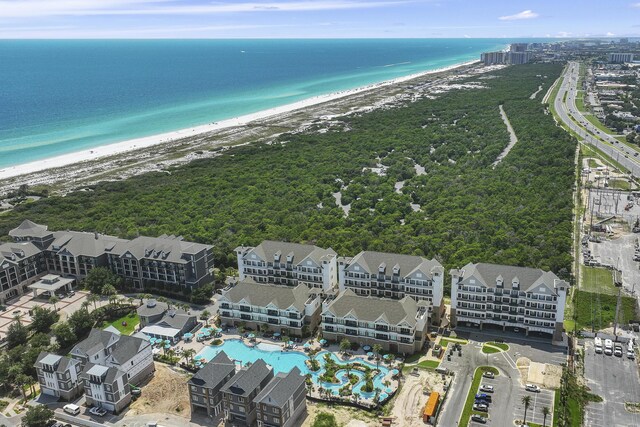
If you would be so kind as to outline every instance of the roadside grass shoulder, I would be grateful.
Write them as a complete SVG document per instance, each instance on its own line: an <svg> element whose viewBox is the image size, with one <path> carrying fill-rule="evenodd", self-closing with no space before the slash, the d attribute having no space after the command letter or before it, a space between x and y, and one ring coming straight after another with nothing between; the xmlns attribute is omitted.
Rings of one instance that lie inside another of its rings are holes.
<svg viewBox="0 0 640 427"><path fill-rule="evenodd" d="M492 354L504 351L508 351L509 349L509 345L505 343L491 342L485 342L481 350L483 353L488 354Z"/></svg>
<svg viewBox="0 0 640 427"><path fill-rule="evenodd" d="M464 345L468 344L468 340L462 339L445 338L441 338L439 343L443 348L447 348L449 344L459 344Z"/></svg>
<svg viewBox="0 0 640 427"><path fill-rule="evenodd" d="M426 361L419 362L417 366L424 369L428 369L433 370L437 368L440 364L440 361L432 360L424 360Z"/></svg>
<svg viewBox="0 0 640 427"><path fill-rule="evenodd" d="M580 290L575 290L574 305L576 325L578 329L598 330L609 327L613 324L615 316L617 297L616 295L599 294ZM625 324L637 318L636 311L636 299L624 296L621 299L621 308L618 320L620 324Z"/></svg>
<svg viewBox="0 0 640 427"><path fill-rule="evenodd" d="M466 427L468 426L471 415L476 414L486 416L486 413L475 411L473 411L473 406L475 399L475 395L479 388L481 382L482 376L484 372L492 372L496 375L500 375L496 368L487 366L480 366L475 370L473 380L468 393L463 411L458 424L459 427Z"/></svg>
<svg viewBox="0 0 640 427"><path fill-rule="evenodd" d="M493 354L501 352L503 350L484 344L481 350L483 354Z"/></svg>

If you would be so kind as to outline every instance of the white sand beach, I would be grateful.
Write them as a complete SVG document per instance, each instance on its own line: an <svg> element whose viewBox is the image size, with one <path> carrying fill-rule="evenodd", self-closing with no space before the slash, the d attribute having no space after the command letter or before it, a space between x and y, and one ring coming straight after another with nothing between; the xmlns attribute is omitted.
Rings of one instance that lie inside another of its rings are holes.
<svg viewBox="0 0 640 427"><path fill-rule="evenodd" d="M160 144L165 144L182 139L224 129L242 126L257 120L260 120L302 109L382 87L405 82L422 76L444 72L475 64L480 61L475 60L450 66L409 75L353 89L310 98L286 105L242 116L213 123L166 133L125 141L23 164L7 167L0 169L0 180L42 171L52 168L59 168L78 163L85 162L151 147Z"/></svg>

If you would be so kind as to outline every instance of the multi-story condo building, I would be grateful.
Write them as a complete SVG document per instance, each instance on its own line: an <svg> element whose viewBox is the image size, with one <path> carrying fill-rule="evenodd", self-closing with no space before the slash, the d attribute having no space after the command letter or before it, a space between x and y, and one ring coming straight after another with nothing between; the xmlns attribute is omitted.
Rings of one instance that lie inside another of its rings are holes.
<svg viewBox="0 0 640 427"><path fill-rule="evenodd" d="M319 323L322 304L320 296L302 283L294 287L290 286L269 284L261 285L250 279L245 279L234 286L224 291L219 299L219 313L222 323L230 325L236 325L243 324L252 329L267 328L272 331L292 336L305 336L313 332Z"/></svg>
<svg viewBox="0 0 640 427"><path fill-rule="evenodd" d="M481 54L481 62L485 65L489 65L504 64L506 60L506 52L500 51L494 52L485 52Z"/></svg>
<svg viewBox="0 0 640 427"><path fill-rule="evenodd" d="M626 63L633 62L634 58L634 54L632 53L609 53L608 56L608 61L612 63Z"/></svg>
<svg viewBox="0 0 640 427"><path fill-rule="evenodd" d="M553 335L553 341L561 341L566 297L569 285L554 274L540 269L481 263L475 264L470 263L460 269L450 271L452 281L451 300L451 325L469 323L477 325L481 328L485 325L496 325L503 328L512 327L525 331L527 335L532 331Z"/></svg>
<svg viewBox="0 0 640 427"><path fill-rule="evenodd" d="M26 284L21 283L40 274L54 273L80 280L92 269L100 266L109 268L137 289L158 286L186 287L194 288L212 281L213 261L212 246L184 241L181 237L163 235L157 238L139 237L130 241L107 235L73 231L50 231L47 226L41 225L25 220L20 226L10 231L9 235L17 242L2 252L2 257L6 254L16 262L23 260L22 269L13 274L19 282L9 287L21 295L26 289ZM21 249L14 253L9 249L13 248Z"/></svg>
<svg viewBox="0 0 640 427"><path fill-rule="evenodd" d="M326 300L323 306L321 327L324 339L335 341L339 341L345 338L361 345L370 345L379 344L387 351L395 353L412 354L422 349L428 332L429 314L429 303L425 301L416 302L413 298L406 296L399 300L367 296L360 296L356 294L350 288L339 294L337 298Z"/></svg>
<svg viewBox="0 0 640 427"><path fill-rule="evenodd" d="M73 400L83 392L82 380L80 381L81 366L79 361L66 357L45 352L41 352L38 357L35 365L41 392L47 395L60 398L67 401Z"/></svg>
<svg viewBox="0 0 640 427"><path fill-rule="evenodd" d="M427 301L433 308L431 316L433 322L438 323L444 310L443 293L444 268L437 260L429 260L424 257L376 252L370 251L364 251L352 258L338 258L339 284L340 290L351 289L356 295L367 296L373 296L399 299L409 296L417 301Z"/></svg>
<svg viewBox="0 0 640 427"><path fill-rule="evenodd" d="M291 427L295 425L299 418L306 408L306 389L305 378L296 366L288 373L278 373L270 383L256 396L255 400L257 411L257 423L258 427Z"/></svg>
<svg viewBox="0 0 640 427"><path fill-rule="evenodd" d="M28 291L28 285L36 281L46 269L44 267L44 259L42 253L37 246L29 242L21 242L17 243L8 243L0 245L0 304L4 304L9 300L17 297Z"/></svg>
<svg viewBox="0 0 640 427"><path fill-rule="evenodd" d="M262 359L259 359L249 367L241 370L226 384L221 389L223 397L224 417L230 425L237 426L248 426L253 427L256 423L257 414L255 398L269 383L274 377L273 372Z"/></svg>
<svg viewBox="0 0 640 427"><path fill-rule="evenodd" d="M188 383L192 413L199 411L205 411L208 416L217 416L222 410L222 396L221 389L236 373L236 366L234 362L230 360L223 350L217 355L202 368L195 373Z"/></svg>
<svg viewBox="0 0 640 427"><path fill-rule="evenodd" d="M130 385L127 379L127 373L119 369L89 362L85 366L80 376L83 381L86 404L90 406L97 406L116 414L121 412L131 401Z"/></svg>
<svg viewBox="0 0 640 427"><path fill-rule="evenodd" d="M155 372L151 344L147 341L138 337L120 335L112 332L96 329L92 329L88 337L73 348L70 354L72 358L79 361L84 369L88 363L117 368L125 373L125 382L137 385Z"/></svg>
<svg viewBox="0 0 640 427"><path fill-rule="evenodd" d="M337 283L336 253L331 249L324 249L311 245L271 241L263 241L260 245L253 247L239 247L235 249L237 255L240 280L250 277L258 283L270 283L294 286L303 284L311 288L318 288L325 292L330 291Z"/></svg>

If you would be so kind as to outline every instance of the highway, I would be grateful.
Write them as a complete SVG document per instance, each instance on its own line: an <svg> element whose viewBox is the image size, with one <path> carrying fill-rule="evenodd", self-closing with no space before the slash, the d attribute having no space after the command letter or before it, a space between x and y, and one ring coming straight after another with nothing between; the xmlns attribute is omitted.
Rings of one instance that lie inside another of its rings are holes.
<svg viewBox="0 0 640 427"><path fill-rule="evenodd" d="M583 114L576 107L577 86L579 78L579 63L570 61L562 77L561 85L554 103L555 108L561 120L586 143L594 146L624 167L630 171L633 176L640 177L640 153L632 148L620 142L612 136L601 131L585 118ZM565 93L567 94L566 103L564 99Z"/></svg>

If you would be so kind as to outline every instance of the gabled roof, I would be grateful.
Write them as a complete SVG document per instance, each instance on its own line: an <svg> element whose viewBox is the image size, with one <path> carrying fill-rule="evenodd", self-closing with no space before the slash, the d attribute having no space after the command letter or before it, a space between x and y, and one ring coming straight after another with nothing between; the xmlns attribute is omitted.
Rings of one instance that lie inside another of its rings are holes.
<svg viewBox="0 0 640 427"><path fill-rule="evenodd" d="M196 315L189 315L185 313L181 313L171 310L163 316L163 318L155 325L160 326L165 326L181 330L191 321L196 321Z"/></svg>
<svg viewBox="0 0 640 427"><path fill-rule="evenodd" d="M93 328L86 339L75 345L71 351L72 354L91 355L101 351L109 346L114 341L116 341L122 337L111 332Z"/></svg>
<svg viewBox="0 0 640 427"><path fill-rule="evenodd" d="M255 403L260 403L281 408L286 404L286 403L305 381L305 378L297 367L295 367L288 373L278 373L272 380L254 399Z"/></svg>
<svg viewBox="0 0 640 427"><path fill-rule="evenodd" d="M547 272L537 268L522 267L484 263L479 263L475 264L469 263L458 272L461 274L463 284L468 284L469 279L473 276L481 282L475 284L485 286L489 288L496 288L498 277L502 280L504 288L511 289L514 279L517 279L519 286L519 290L526 292L534 291L536 287L543 285L547 286L551 291L555 291L556 283L563 283L568 287L567 283L561 280L552 272Z"/></svg>
<svg viewBox="0 0 640 427"><path fill-rule="evenodd" d="M42 351L39 355L34 366L37 368L42 368L43 364L44 365L54 366L57 373L63 373L67 371L69 367L74 366L79 364L80 362L65 356L61 356L51 353Z"/></svg>
<svg viewBox="0 0 640 427"><path fill-rule="evenodd" d="M262 307L266 307L271 304L281 310L286 310L294 306L298 312L303 312L305 308L305 304L309 299L311 293L308 287L302 284L294 287L284 285L266 284L258 284L252 278L247 278L223 293L223 297L233 303L239 303L243 300L252 305Z"/></svg>
<svg viewBox="0 0 640 427"><path fill-rule="evenodd" d="M9 236L16 238L29 237L43 237L52 233L48 232L48 227L44 225L37 224L27 219L26 219L17 227L9 231Z"/></svg>
<svg viewBox="0 0 640 427"><path fill-rule="evenodd" d="M128 252L134 257L139 260L145 259L153 261L177 263L187 263L188 261L182 257L186 254L195 254L213 247L208 245L184 241L181 237L163 235L159 237L152 237L140 236L123 245L114 248L114 253L122 255Z"/></svg>
<svg viewBox="0 0 640 427"><path fill-rule="evenodd" d="M359 320L363 321L374 322L383 316L387 320L390 325L397 325L404 321L413 327L417 322L416 317L418 313L420 305L412 298L407 296L399 300L367 296L360 296L354 293L351 289L347 289L340 294L337 298L332 301L322 314L329 312L336 317L342 318L351 313Z"/></svg>
<svg viewBox="0 0 640 427"><path fill-rule="evenodd" d="M416 270L420 270L430 277L434 268L438 267L442 269L442 265L434 259L428 260L426 257L369 251L364 251L351 258L343 258L347 269L354 264L358 264L370 274L377 274L382 265L386 275L393 275L394 268L398 268L400 276L405 277L411 274Z"/></svg>
<svg viewBox="0 0 640 427"><path fill-rule="evenodd" d="M221 390L223 392L245 397L252 393L257 388L268 378L273 376L272 371L262 359L257 359L249 368L243 369L237 373L234 377L225 384Z"/></svg>
<svg viewBox="0 0 640 427"><path fill-rule="evenodd" d="M293 243L276 241L265 240L259 245L255 247L239 247L235 251L244 251L244 258L249 259L251 254L253 253L266 262L274 262L274 256L279 255L279 262L286 263L288 256L292 256L291 263L295 265L300 265L305 259L311 259L316 265L321 265L322 261L331 259L337 255L331 248L324 249L314 245Z"/></svg>
<svg viewBox="0 0 640 427"><path fill-rule="evenodd" d="M112 384L117 378L125 376L125 382L126 380L126 373L123 371L115 367L107 367L103 365L96 364L89 362L84 366L83 370L79 376L84 379L89 379L90 375L98 376L102 378L104 384Z"/></svg>
<svg viewBox="0 0 640 427"><path fill-rule="evenodd" d="M124 365L138 354L151 345L149 341L137 337L122 335L118 341L113 351L109 356L120 365Z"/></svg>
<svg viewBox="0 0 640 427"><path fill-rule="evenodd" d="M206 365L196 372L189 382L191 384L201 387L213 389L222 386L221 382L231 373L235 372L235 363L229 359L225 352L221 351L210 361Z"/></svg>
<svg viewBox="0 0 640 427"><path fill-rule="evenodd" d="M47 249L58 252L62 252L66 251L76 256L80 256L97 257L113 250L114 247L125 244L127 240L112 236L95 233L72 231L57 231L53 233L54 239Z"/></svg>
<svg viewBox="0 0 640 427"><path fill-rule="evenodd" d="M0 265L6 261L14 264L38 254L42 251L31 242L21 242L19 243L5 243L0 245Z"/></svg>

